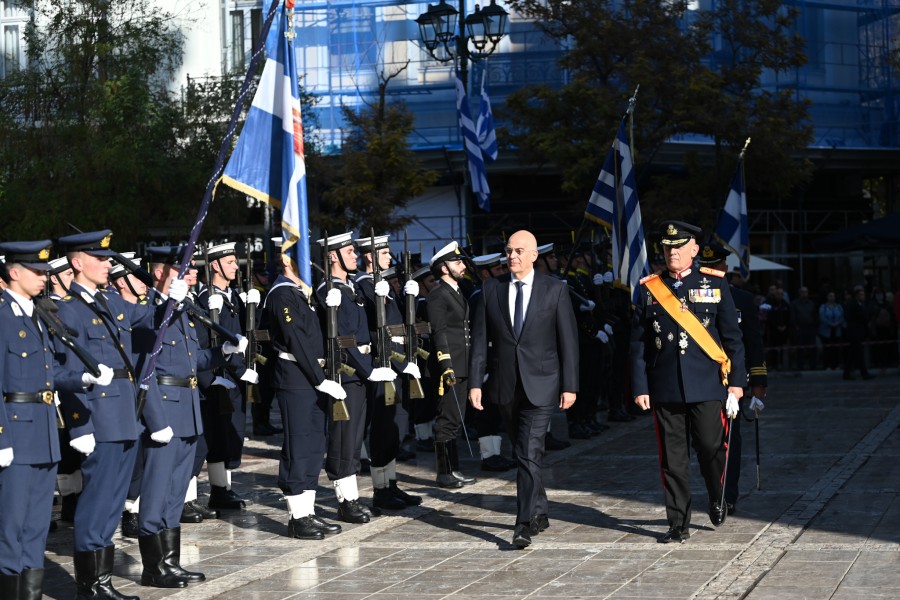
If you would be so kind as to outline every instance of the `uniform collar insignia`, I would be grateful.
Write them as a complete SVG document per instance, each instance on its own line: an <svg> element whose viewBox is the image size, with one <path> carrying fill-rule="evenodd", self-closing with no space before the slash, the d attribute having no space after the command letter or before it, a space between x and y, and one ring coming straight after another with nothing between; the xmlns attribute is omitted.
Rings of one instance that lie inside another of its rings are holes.
<svg viewBox="0 0 900 600"><path fill-rule="evenodd" d="M93 297L86 291L82 291L80 295L84 300L87 304L92 304L94 301Z"/></svg>

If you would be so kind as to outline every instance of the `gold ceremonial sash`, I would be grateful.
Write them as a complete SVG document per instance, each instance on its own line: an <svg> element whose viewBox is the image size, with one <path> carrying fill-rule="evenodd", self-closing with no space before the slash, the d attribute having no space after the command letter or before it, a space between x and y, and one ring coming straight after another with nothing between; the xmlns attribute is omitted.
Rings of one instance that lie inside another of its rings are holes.
<svg viewBox="0 0 900 600"><path fill-rule="evenodd" d="M709 358L720 364L720 373L723 385L728 387L728 378L731 368L731 362L724 350L715 340L695 315L685 309L681 302L671 291L658 275L654 275L642 281L642 282L667 313L699 346Z"/></svg>

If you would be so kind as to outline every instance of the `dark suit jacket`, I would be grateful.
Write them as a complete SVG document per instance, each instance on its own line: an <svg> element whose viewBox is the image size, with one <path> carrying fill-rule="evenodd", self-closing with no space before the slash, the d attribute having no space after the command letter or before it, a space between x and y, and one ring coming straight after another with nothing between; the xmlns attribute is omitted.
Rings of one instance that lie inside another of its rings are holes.
<svg viewBox="0 0 900 600"><path fill-rule="evenodd" d="M471 387L480 386L485 373L496 380L497 395L493 400L500 404L512 403L519 376L529 401L536 406L547 406L558 404L560 391L578 392L578 364L579 358L577 325L567 286L563 281L536 272L520 338L516 340L509 311L510 274L483 283L481 302L477 302L477 311L473 318L473 343L469 374Z"/></svg>

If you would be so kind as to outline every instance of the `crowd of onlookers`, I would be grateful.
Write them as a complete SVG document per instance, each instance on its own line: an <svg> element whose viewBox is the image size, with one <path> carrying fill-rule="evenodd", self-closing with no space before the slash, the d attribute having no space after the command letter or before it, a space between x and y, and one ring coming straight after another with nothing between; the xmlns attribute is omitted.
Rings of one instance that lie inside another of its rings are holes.
<svg viewBox="0 0 900 600"><path fill-rule="evenodd" d="M858 285L840 292L825 286L817 296L812 296L808 288L801 285L795 296L789 295L780 281L776 281L763 293L759 286L744 286L756 296L764 342L767 352L767 365L770 370L843 369L845 378L852 379L857 371L864 378L872 378L868 368L883 370L898 366L898 324L900 320L900 293L892 293L877 285L864 286Z"/></svg>

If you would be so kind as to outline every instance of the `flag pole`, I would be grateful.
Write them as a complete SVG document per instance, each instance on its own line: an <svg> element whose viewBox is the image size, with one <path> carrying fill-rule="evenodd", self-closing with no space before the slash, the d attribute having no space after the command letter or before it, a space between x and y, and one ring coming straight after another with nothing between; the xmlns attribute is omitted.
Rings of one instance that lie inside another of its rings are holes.
<svg viewBox="0 0 900 600"><path fill-rule="evenodd" d="M198 213L182 257L179 269L178 279L183 279L188 267L211 203L216 186L223 171L227 152L230 146L230 140L234 135L244 102L273 22L282 2L280 0L272 3L253 53L232 112L226 133L219 149L214 170L207 184ZM137 405L137 415L140 419L149 389L149 383L157 363L163 339L175 309L174 301L170 297L166 304L164 315L156 336L154 344L139 382Z"/></svg>

